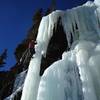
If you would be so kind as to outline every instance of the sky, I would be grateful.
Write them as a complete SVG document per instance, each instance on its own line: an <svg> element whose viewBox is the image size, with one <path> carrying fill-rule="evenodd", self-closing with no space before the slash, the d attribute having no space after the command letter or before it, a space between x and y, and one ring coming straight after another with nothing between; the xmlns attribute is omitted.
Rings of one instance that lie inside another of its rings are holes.
<svg viewBox="0 0 100 100"><path fill-rule="evenodd" d="M6 63L7 61L7 63L4 68L0 68L0 70L7 70L11 67L16 63L14 55L14 52L16 47L26 36L27 32L31 26L32 24L32 16L33 16L35 11L37 11L35 10L41 8L45 9L49 7L51 3L51 0L0 0L0 55L6 47L8 50L8 57ZM81 5L87 1L88 0L56 0L56 9L63 10L69 9L76 6ZM94 0L90 0L92 1Z"/></svg>

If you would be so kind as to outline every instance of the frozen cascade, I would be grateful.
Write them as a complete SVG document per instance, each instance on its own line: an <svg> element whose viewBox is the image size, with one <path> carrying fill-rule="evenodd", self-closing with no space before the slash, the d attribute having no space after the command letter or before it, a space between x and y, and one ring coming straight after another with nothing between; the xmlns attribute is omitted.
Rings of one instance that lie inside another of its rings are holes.
<svg viewBox="0 0 100 100"><path fill-rule="evenodd" d="M21 100L36 100L36 96L38 89L38 85L40 80L39 73L40 64L41 60L41 56L39 56L35 57L35 58L31 60L28 71L27 76L25 80L24 87L23 86L23 91Z"/></svg>
<svg viewBox="0 0 100 100"><path fill-rule="evenodd" d="M63 55L62 59L60 60L59 60L53 64L46 70L41 79L38 92L37 100L83 100L83 97L81 88L80 88L82 84L81 83L79 79L78 71L77 66L75 62L75 57L73 53L71 52L67 52L69 53L64 52Z"/></svg>
<svg viewBox="0 0 100 100"><path fill-rule="evenodd" d="M100 6L98 5L100 5L100 0L95 0L94 3L95 1L96 5Z"/></svg>
<svg viewBox="0 0 100 100"><path fill-rule="evenodd" d="M35 46L35 50L36 52L33 59L30 62L30 63L27 76L24 84L22 96L21 100L100 100L100 77L99 79L100 73L100 60L99 62L100 56L100 41L99 43L100 35L100 11L99 7L96 3L100 0L96 0L92 2L89 1L83 5L75 8L64 11L56 10L58 11L53 12L47 16L43 17L38 31L37 41L37 45ZM60 16L61 20L61 24L63 25L64 30L66 34L66 38L68 42L68 46L71 47L71 34L72 34L74 41L72 48L69 52L64 52L62 56L62 59L55 62L48 68L45 71L42 77L39 76L41 60L42 55L45 57L48 45L50 40L53 35L53 27L57 25L57 21Z"/></svg>

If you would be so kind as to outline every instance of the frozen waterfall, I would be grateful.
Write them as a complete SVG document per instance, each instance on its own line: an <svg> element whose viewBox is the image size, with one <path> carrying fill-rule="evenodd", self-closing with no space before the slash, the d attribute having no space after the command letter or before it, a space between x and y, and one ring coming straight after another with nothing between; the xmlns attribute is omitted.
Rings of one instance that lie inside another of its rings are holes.
<svg viewBox="0 0 100 100"><path fill-rule="evenodd" d="M100 6L98 6L99 2L99 0L95 0L94 2L90 1L81 6L64 11L62 11L58 10L53 12L47 16L43 17L38 31L37 42L35 49L36 53L32 56L34 57L30 62L27 77L26 77L23 89L21 100L100 100L100 48L100 40L99 42L100 36ZM66 34L66 38L68 42L68 46L71 48L69 52L65 51L62 55L62 59L59 60L55 62L50 66L45 71L42 77L39 76L41 62L42 56L46 57L46 54L48 46L50 40L53 35L53 30L56 25L59 18L61 18L61 23L63 27ZM74 41L72 45L71 44L71 33Z"/></svg>

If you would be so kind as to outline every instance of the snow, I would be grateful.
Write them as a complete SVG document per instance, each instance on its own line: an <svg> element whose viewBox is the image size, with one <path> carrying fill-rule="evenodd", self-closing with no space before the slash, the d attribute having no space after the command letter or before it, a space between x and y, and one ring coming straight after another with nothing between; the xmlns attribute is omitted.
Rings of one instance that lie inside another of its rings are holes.
<svg viewBox="0 0 100 100"><path fill-rule="evenodd" d="M79 6L75 8L64 11L57 10L53 12L47 16L43 17L39 27L37 39L37 44L35 47L35 55L32 56L34 57L30 62L30 63L27 76L26 77L22 94L22 96L21 100L100 100L100 77L99 79L100 74L99 69L100 71L100 60L99 62L100 56L100 40L99 42L100 36L100 7L98 6L99 2L99 0L95 0L94 2L90 1L81 6ZM48 45L50 40L53 35L53 28L57 26L57 22L60 17L61 19L61 23L63 27L66 34L66 38L68 42L68 46L72 49L68 52L65 51L62 55L62 59L55 62L50 66L45 71L42 77L39 76L41 60L42 56L46 57L46 53ZM74 41L71 48L71 33L72 34Z"/></svg>

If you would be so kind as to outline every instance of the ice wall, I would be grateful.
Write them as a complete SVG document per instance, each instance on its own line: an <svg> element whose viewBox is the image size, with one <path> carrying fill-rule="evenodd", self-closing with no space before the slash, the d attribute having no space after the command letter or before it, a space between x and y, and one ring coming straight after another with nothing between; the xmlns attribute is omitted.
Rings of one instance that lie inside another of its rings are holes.
<svg viewBox="0 0 100 100"><path fill-rule="evenodd" d="M95 43L95 42L83 40L80 40L78 44L76 45L74 49L68 52L64 52L61 60L59 60L51 65L44 73L41 79L39 86L37 100L100 100L100 76L100 60L99 62L100 56L100 42Z"/></svg>
<svg viewBox="0 0 100 100"><path fill-rule="evenodd" d="M47 53L46 52L46 50L51 37L52 37L53 33L53 29L57 24L58 19L60 16L61 20L61 24L63 25L65 33L66 33L66 39L67 37L69 47L70 47L71 37L71 33L73 36L74 41L79 40L90 40L95 41L99 39L100 35L100 19L99 15L100 17L100 12L99 8L94 2L90 1L88 1L88 2L81 6L79 6L75 8L64 11L57 10L53 12L47 16L42 18L41 24L39 29L39 33L37 37L37 41L42 43L43 47L42 46L43 52Z"/></svg>
<svg viewBox="0 0 100 100"><path fill-rule="evenodd" d="M99 44L100 32L100 10L98 4L97 6L98 0L95 0L95 2L91 2L89 1L83 5L69 10L63 11L58 10L54 12L53 12L47 16L43 17L38 31L37 41L37 45L35 46L35 50L36 52L33 59L32 59L30 63L28 73L25 82L24 86L21 100L83 100L84 97L84 100L99 100L100 98L99 94L100 89L99 74L99 66L100 64L98 59L99 59L100 48ZM46 55L46 51L50 40L53 35L53 29L57 24L58 18L60 17L61 19L61 24L63 25L65 33L66 33L66 38L68 42L68 46L71 47L71 34L72 34L74 41L72 51L69 52L65 54L62 58L62 60L56 62L47 69L41 79L40 78L39 74L41 61L41 57Z"/></svg>
<svg viewBox="0 0 100 100"><path fill-rule="evenodd" d="M95 4L99 6L100 6L100 0L94 0Z"/></svg>
<svg viewBox="0 0 100 100"><path fill-rule="evenodd" d="M65 53L64 51L62 59L57 61L58 62L53 63L44 73L41 79L39 86L37 100L83 100L83 96L81 86L82 85L80 80L78 72L77 65L75 61L75 55L73 51Z"/></svg>
<svg viewBox="0 0 100 100"><path fill-rule="evenodd" d="M35 58L31 60L28 71L25 81L23 89L22 96L21 100L36 100L37 90L38 92L38 86L40 79L39 75L39 71L41 59L42 58L38 56L36 57Z"/></svg>

